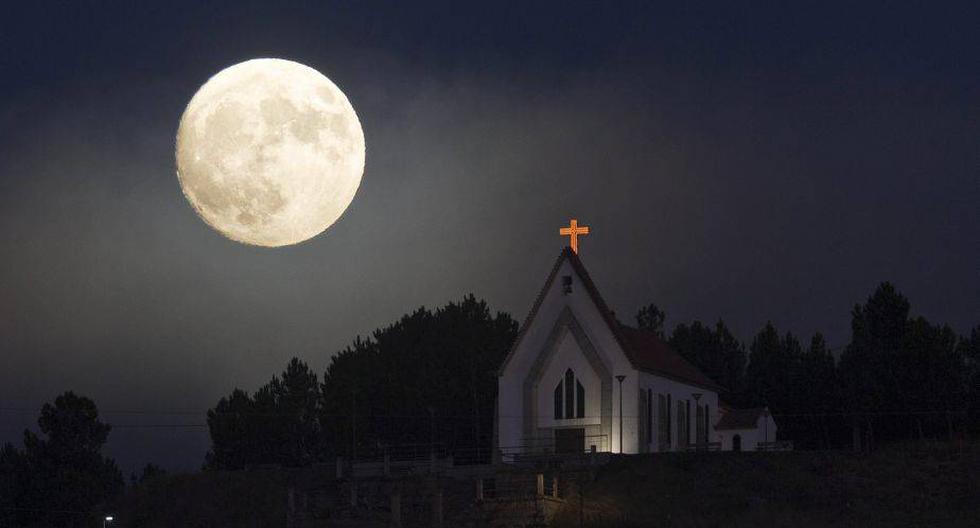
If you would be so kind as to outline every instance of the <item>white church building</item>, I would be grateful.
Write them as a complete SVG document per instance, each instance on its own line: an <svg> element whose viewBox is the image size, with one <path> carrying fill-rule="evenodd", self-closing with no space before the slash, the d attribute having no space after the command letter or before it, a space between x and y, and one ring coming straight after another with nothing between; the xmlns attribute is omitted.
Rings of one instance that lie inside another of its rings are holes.
<svg viewBox="0 0 980 528"><path fill-rule="evenodd" d="M776 426L768 412L761 410L730 410L718 400L722 388L660 340L654 333L621 324L606 304L578 256L573 235L573 246L564 249L556 262L499 371L496 431L496 448L501 455L538 450L573 453L578 452L649 453L697 449L753 450L764 447L776 437Z"/></svg>

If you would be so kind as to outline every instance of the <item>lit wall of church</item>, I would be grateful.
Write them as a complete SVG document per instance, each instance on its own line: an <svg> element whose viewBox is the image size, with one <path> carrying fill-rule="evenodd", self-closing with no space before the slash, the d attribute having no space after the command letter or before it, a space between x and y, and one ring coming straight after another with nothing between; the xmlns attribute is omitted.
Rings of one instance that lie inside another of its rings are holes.
<svg viewBox="0 0 980 528"><path fill-rule="evenodd" d="M601 420L601 381L577 343L571 333L566 333L545 369L540 381L536 388L536 396L538 427L556 427L579 426L589 424L599 424ZM558 396L560 412L556 412L556 391ZM569 369L572 373L571 384L567 378ZM580 402L580 396L584 396L584 401ZM580 395L579 386L582 390Z"/></svg>

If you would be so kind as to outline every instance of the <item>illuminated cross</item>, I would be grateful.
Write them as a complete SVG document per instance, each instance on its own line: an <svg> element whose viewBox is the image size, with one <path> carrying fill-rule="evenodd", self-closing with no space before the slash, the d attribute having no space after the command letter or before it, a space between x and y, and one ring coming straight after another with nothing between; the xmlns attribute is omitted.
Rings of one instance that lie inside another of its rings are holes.
<svg viewBox="0 0 980 528"><path fill-rule="evenodd" d="M570 226L560 228L560 235L570 237L570 246L577 255L578 249L578 235L585 235L589 234L589 226L578 226L577 219L570 219Z"/></svg>

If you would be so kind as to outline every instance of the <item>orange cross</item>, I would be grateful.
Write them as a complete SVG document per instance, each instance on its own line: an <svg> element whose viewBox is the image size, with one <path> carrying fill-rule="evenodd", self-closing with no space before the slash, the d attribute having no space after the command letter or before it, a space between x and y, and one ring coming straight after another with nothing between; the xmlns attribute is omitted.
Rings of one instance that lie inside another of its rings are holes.
<svg viewBox="0 0 980 528"><path fill-rule="evenodd" d="M570 237L570 246L575 253L578 254L578 235L585 235L589 234L589 226L578 226L577 219L571 219L569 227L564 227L560 228L560 235Z"/></svg>

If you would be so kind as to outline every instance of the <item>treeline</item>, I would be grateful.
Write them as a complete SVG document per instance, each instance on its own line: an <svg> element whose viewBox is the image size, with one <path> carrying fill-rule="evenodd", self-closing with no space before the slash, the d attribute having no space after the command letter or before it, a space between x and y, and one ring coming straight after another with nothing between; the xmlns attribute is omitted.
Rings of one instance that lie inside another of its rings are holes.
<svg viewBox="0 0 980 528"><path fill-rule="evenodd" d="M491 313L485 302L470 296L433 311L421 308L365 339L359 338L333 358L321 380L305 363L293 358L282 373L251 394L237 388L207 413L213 448L207 455L206 468L233 469L266 464L295 466L332 461L336 455L378 455L385 447L435 443L450 449L491 448L498 369L517 332L517 324L507 313ZM667 335L664 328L665 314L653 304L643 308L636 315L636 325L658 334L676 350L728 390L721 397L735 407L768 405L778 422L780 439L792 440L798 449L849 448L856 438L863 447L898 439L948 438L951 433L978 433L978 402L980 327L974 328L969 336L959 337L950 328L911 315L909 301L886 282L852 312L852 341L841 350L830 350L820 333L805 341L768 323L746 345L732 334L724 322L679 324Z"/></svg>
<svg viewBox="0 0 980 528"><path fill-rule="evenodd" d="M506 313L491 313L486 303L471 296L432 311L421 308L365 339L359 338L332 359L321 381L306 364L294 358L281 375L277 375L253 394L237 389L207 412L213 447L207 455L207 468L234 469L265 464L296 466L331 459L338 455L378 453L384 446L434 442L452 448L492 445L496 372L516 334L518 324Z"/></svg>
<svg viewBox="0 0 980 528"><path fill-rule="evenodd" d="M868 450L878 443L907 439L946 438L958 434L976 434L980 429L980 326L973 328L969 336L958 336L948 325L932 323L922 317L912 316L910 302L889 283L882 283L864 303L855 306L851 315L851 339L836 358L819 332L805 345L793 333L781 333L769 322L754 337L747 348L735 338L721 320L711 327L698 322L677 325L669 336L664 336L664 313L651 303L636 314L637 325L661 334L673 348L728 390L721 397L736 407L768 405L778 422L780 439L792 440L797 448L835 448L857 445Z"/></svg>
<svg viewBox="0 0 980 528"><path fill-rule="evenodd" d="M98 508L119 495L124 487L123 477L115 462L100 454L112 427L100 421L95 403L89 399L67 391L56 398L54 404L44 403L38 423L41 436L25 429L22 450L7 442L0 450L0 526L45 527L71 527L92 526L100 518Z"/></svg>

